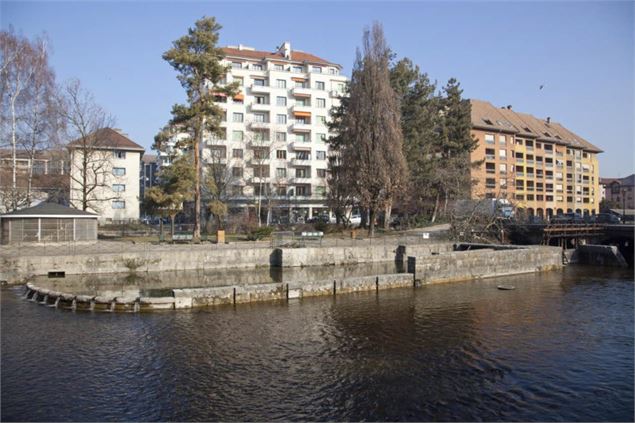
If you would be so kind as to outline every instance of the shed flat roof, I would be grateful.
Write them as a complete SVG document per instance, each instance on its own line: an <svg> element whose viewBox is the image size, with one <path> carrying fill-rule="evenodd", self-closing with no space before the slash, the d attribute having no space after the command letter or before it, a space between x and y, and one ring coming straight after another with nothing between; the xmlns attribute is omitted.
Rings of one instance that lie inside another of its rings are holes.
<svg viewBox="0 0 635 423"><path fill-rule="evenodd" d="M71 218L98 218L97 214L69 207L54 203L48 203L44 202L32 207L17 210L6 214L0 215L0 218L28 218L47 217L58 218L62 217Z"/></svg>

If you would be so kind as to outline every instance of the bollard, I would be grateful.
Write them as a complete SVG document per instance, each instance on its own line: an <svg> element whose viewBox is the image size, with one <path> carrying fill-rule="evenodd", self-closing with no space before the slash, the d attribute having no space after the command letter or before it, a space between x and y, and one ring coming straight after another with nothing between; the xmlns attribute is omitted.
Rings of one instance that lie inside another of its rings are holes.
<svg viewBox="0 0 635 423"><path fill-rule="evenodd" d="M289 299L289 285L287 282L286 287L286 298L288 302Z"/></svg>
<svg viewBox="0 0 635 423"><path fill-rule="evenodd" d="M234 287L233 290L233 303L235 306L236 302L236 287Z"/></svg>
<svg viewBox="0 0 635 423"><path fill-rule="evenodd" d="M375 280L376 289L377 294L379 290L379 278L380 277L376 276L376 282Z"/></svg>
<svg viewBox="0 0 635 423"><path fill-rule="evenodd" d="M336 282L334 279L333 284L333 294L335 297L336 293Z"/></svg>

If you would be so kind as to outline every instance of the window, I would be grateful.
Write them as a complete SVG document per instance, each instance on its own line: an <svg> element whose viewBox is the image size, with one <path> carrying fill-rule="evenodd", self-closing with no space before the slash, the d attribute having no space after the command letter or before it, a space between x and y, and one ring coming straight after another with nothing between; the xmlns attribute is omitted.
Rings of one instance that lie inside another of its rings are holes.
<svg viewBox="0 0 635 423"><path fill-rule="evenodd" d="M294 83L295 88L306 88L306 84L305 82L300 80L295 80Z"/></svg>
<svg viewBox="0 0 635 423"><path fill-rule="evenodd" d="M243 168L241 167L232 167L232 176L235 177L242 177L243 175Z"/></svg>
<svg viewBox="0 0 635 423"><path fill-rule="evenodd" d="M277 150L276 153L276 158L279 159L286 159L287 155L286 156L287 151L285 150Z"/></svg>
<svg viewBox="0 0 635 423"><path fill-rule="evenodd" d="M506 164L502 163L504 164L499 164L499 172L501 175L505 175L507 171L507 167Z"/></svg>
<svg viewBox="0 0 635 423"><path fill-rule="evenodd" d="M254 177L260 177L264 178L269 177L269 167L268 165L265 165L261 166L254 166L253 169L253 173Z"/></svg>
<svg viewBox="0 0 635 423"><path fill-rule="evenodd" d="M243 131L232 131L232 141L243 141L244 135Z"/></svg>
<svg viewBox="0 0 635 423"><path fill-rule="evenodd" d="M125 209L125 201L121 200L115 200L113 201L112 202L112 208L115 209Z"/></svg>
<svg viewBox="0 0 635 423"><path fill-rule="evenodd" d="M274 64L274 70L277 71L284 71L284 66L280 64Z"/></svg>
<svg viewBox="0 0 635 423"><path fill-rule="evenodd" d="M499 158L505 160L506 158L506 150L502 149L500 149L499 152Z"/></svg>
<svg viewBox="0 0 635 423"><path fill-rule="evenodd" d="M276 171L276 176L280 178L285 178L287 175L287 169L285 168L277 168Z"/></svg>
<svg viewBox="0 0 635 423"><path fill-rule="evenodd" d="M317 133L316 135L316 139L317 141L326 142L327 137L325 133Z"/></svg>
<svg viewBox="0 0 635 423"><path fill-rule="evenodd" d="M257 104L261 104L265 105L268 104L267 97L263 96L255 96L255 103Z"/></svg>
<svg viewBox="0 0 635 423"><path fill-rule="evenodd" d="M500 185L501 189L506 189L507 187L507 179L503 178L502 178L498 181L500 181Z"/></svg>
<svg viewBox="0 0 635 423"><path fill-rule="evenodd" d="M244 82L244 79L241 77L233 77L233 81L238 83L239 86L243 86Z"/></svg>
<svg viewBox="0 0 635 423"><path fill-rule="evenodd" d="M126 157L126 152L124 151L119 150L115 150L114 153L114 157L118 159L125 159Z"/></svg>
<svg viewBox="0 0 635 423"><path fill-rule="evenodd" d="M263 70L263 66L260 64L252 64L251 67L254 70Z"/></svg>
<svg viewBox="0 0 635 423"><path fill-rule="evenodd" d="M297 151L295 155L296 157L296 159L303 160L310 160L310 152L306 151Z"/></svg>
<svg viewBox="0 0 635 423"><path fill-rule="evenodd" d="M329 68L329 74L333 75L337 75L338 74L338 70L335 68Z"/></svg>
<svg viewBox="0 0 635 423"><path fill-rule="evenodd" d="M494 144L495 141L494 136L495 135L489 134L485 134L485 136L484 138L486 143L489 144Z"/></svg>
<svg viewBox="0 0 635 423"><path fill-rule="evenodd" d="M307 186L305 185L299 185L297 186L296 187L296 195L299 196L305 196L309 195L309 190Z"/></svg>
<svg viewBox="0 0 635 423"><path fill-rule="evenodd" d="M242 122L244 121L244 117L243 113L233 113L233 117L232 118L233 122Z"/></svg>
<svg viewBox="0 0 635 423"><path fill-rule="evenodd" d="M317 66L313 66L312 68L312 72L317 73L322 73L322 68Z"/></svg>
<svg viewBox="0 0 635 423"><path fill-rule="evenodd" d="M316 106L319 108L325 108L326 106L326 100L322 98L317 98L316 101Z"/></svg>
<svg viewBox="0 0 635 423"><path fill-rule="evenodd" d="M264 113L254 113L254 122L258 122L263 123L267 122L266 116L268 116Z"/></svg>
<svg viewBox="0 0 635 423"><path fill-rule="evenodd" d="M296 117L295 119L295 123L298 124L308 124L309 122L307 118L305 117Z"/></svg>
<svg viewBox="0 0 635 423"><path fill-rule="evenodd" d="M243 150L241 149L233 149L232 152L232 157L235 158L243 158Z"/></svg>
<svg viewBox="0 0 635 423"><path fill-rule="evenodd" d="M275 137L276 141L279 142L285 142L286 140L286 136L287 134L283 132L276 132Z"/></svg>
<svg viewBox="0 0 635 423"><path fill-rule="evenodd" d="M486 178L486 188L496 188L496 182L495 178Z"/></svg>
<svg viewBox="0 0 635 423"><path fill-rule="evenodd" d="M258 78L254 78L253 81L253 85L256 86L265 86L265 79Z"/></svg>
<svg viewBox="0 0 635 423"><path fill-rule="evenodd" d="M287 188L286 186L278 186L276 190L277 194L277 195L282 196L286 196L286 192Z"/></svg>
<svg viewBox="0 0 635 423"><path fill-rule="evenodd" d="M309 99L305 99L301 98L295 100L295 106L299 106L304 107L310 106L310 104Z"/></svg>
<svg viewBox="0 0 635 423"><path fill-rule="evenodd" d="M240 62L232 62L232 69L241 69L242 67L242 63Z"/></svg>
<svg viewBox="0 0 635 423"><path fill-rule="evenodd" d="M295 141L300 142L308 142L309 140L307 134L302 133L299 133L295 134Z"/></svg>
<svg viewBox="0 0 635 423"><path fill-rule="evenodd" d="M115 176L124 176L126 173L126 169L124 168L118 167L114 167L112 170L112 174Z"/></svg>
<svg viewBox="0 0 635 423"><path fill-rule="evenodd" d="M303 67L301 66L293 66L292 69L293 72L299 73L303 72Z"/></svg>
<svg viewBox="0 0 635 423"><path fill-rule="evenodd" d="M326 158L326 151L317 151L316 154L316 158L319 160L325 160Z"/></svg>
<svg viewBox="0 0 635 423"><path fill-rule="evenodd" d="M243 195L243 186L237 185L232 185L231 188L231 192L233 196L239 196Z"/></svg>
<svg viewBox="0 0 635 423"><path fill-rule="evenodd" d="M324 197L326 194L326 187L324 186L316 186L315 189L315 195L320 197Z"/></svg>
<svg viewBox="0 0 635 423"><path fill-rule="evenodd" d="M260 130L262 131L254 131L253 134L253 140L262 142L263 141L268 141L271 139L269 138L270 134L269 131L265 130Z"/></svg>
<svg viewBox="0 0 635 423"><path fill-rule="evenodd" d="M210 149L210 156L214 159L219 160L226 159L226 147L224 146L212 146Z"/></svg>
<svg viewBox="0 0 635 423"><path fill-rule="evenodd" d="M499 135L499 145L504 145L502 146L506 145L506 137L503 135Z"/></svg>
<svg viewBox="0 0 635 423"><path fill-rule="evenodd" d="M496 170L495 163L485 163L486 171L486 173L492 173L492 174L496 172Z"/></svg>
<svg viewBox="0 0 635 423"><path fill-rule="evenodd" d="M317 81L315 84L315 89L320 90L325 90L325 83L320 81Z"/></svg>
<svg viewBox="0 0 635 423"><path fill-rule="evenodd" d="M276 82L276 87L279 88L286 88L286 80L277 79Z"/></svg>
<svg viewBox="0 0 635 423"><path fill-rule="evenodd" d="M317 116L317 123L321 125L326 125L326 116Z"/></svg>
<svg viewBox="0 0 635 423"><path fill-rule="evenodd" d="M310 176L310 168L296 168L295 175L296 178L309 178Z"/></svg>
<svg viewBox="0 0 635 423"><path fill-rule="evenodd" d="M278 114L276 117L276 123L279 124L286 124L287 122L287 115L282 114Z"/></svg>
<svg viewBox="0 0 635 423"><path fill-rule="evenodd" d="M325 178L326 176L326 169L317 169L317 177L321 178Z"/></svg>
<svg viewBox="0 0 635 423"><path fill-rule="evenodd" d="M285 97L280 96L276 97L276 105L279 106L286 106L287 104L287 98Z"/></svg>
<svg viewBox="0 0 635 423"><path fill-rule="evenodd" d="M115 192L124 192L125 190L125 184L113 184L112 186L112 190Z"/></svg>

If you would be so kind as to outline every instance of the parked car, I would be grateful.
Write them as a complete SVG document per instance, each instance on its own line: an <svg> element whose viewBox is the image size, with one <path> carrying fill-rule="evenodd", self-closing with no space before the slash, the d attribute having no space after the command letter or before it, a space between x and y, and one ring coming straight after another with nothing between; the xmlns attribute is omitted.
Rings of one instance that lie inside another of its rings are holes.
<svg viewBox="0 0 635 423"><path fill-rule="evenodd" d="M586 223L582 215L578 213L565 213L563 214L554 216L550 219L550 223L563 224L582 224Z"/></svg>
<svg viewBox="0 0 635 423"><path fill-rule="evenodd" d="M589 223L608 224L619 224L621 223L621 219L617 216L609 213L598 213L600 214L592 215L589 220Z"/></svg>

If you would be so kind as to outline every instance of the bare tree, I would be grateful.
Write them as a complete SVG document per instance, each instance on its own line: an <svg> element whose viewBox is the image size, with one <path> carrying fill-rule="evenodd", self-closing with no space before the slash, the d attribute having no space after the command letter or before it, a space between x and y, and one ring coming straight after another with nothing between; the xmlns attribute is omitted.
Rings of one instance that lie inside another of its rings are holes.
<svg viewBox="0 0 635 423"><path fill-rule="evenodd" d="M112 180L118 176L113 174L113 150L106 148L105 140L108 135L107 131L112 125L113 120L95 101L92 95L83 89L78 80L72 80L63 88L59 101L58 109L67 129L66 138L72 141L67 146L71 153L70 175L71 189L71 204L78 209L99 211L99 203L119 198L119 194L111 191Z"/></svg>
<svg viewBox="0 0 635 423"><path fill-rule="evenodd" d="M270 224L271 212L270 202L272 193L271 190L271 160L274 149L271 139L271 133L270 129L257 129L247 132L245 135L247 143L249 147L249 163L252 170L253 180L255 180L254 189L254 198L256 202L256 207L258 219L258 226L262 226L262 217L261 219L263 199L267 205L267 217L266 224Z"/></svg>
<svg viewBox="0 0 635 423"><path fill-rule="evenodd" d="M32 166L35 153L40 146L48 119L52 117L50 111L50 103L48 99L52 98L54 79L53 73L48 64L47 44L45 38L40 37L31 42L27 38L16 35L10 27L9 31L0 31L0 49L2 56L2 63L0 67L0 87L2 110L0 121L0 136L4 139L9 139L12 153L12 176L11 187L2 196L8 198L9 209L14 209L30 203L31 197ZM20 145L29 147L28 187L18 187L17 153Z"/></svg>

